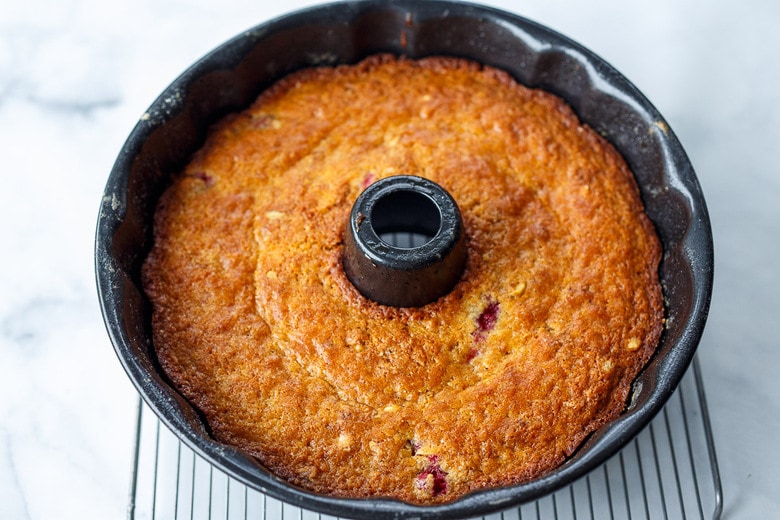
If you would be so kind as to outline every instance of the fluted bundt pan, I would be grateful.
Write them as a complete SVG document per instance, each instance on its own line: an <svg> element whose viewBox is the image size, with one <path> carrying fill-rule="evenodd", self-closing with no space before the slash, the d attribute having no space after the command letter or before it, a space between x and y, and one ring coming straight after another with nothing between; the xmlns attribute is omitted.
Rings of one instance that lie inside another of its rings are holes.
<svg viewBox="0 0 780 520"><path fill-rule="evenodd" d="M251 28L208 54L175 80L148 109L125 142L108 179L98 217L95 253L97 286L107 330L119 360L146 403L179 438L218 469L260 491L302 508L345 517L376 517L455 518L483 515L539 498L570 483L606 461L646 426L674 391L690 363L703 332L711 296L713 272L712 236L705 202L690 161L668 124L636 87L598 56L554 31L516 15L472 4L434 1L367 1L331 4L296 12ZM666 327L654 357L635 381L631 400L622 416L596 431L563 465L540 478L519 485L480 491L445 505L419 506L386 499L346 499L318 495L292 486L276 477L249 455L213 440L197 411L169 383L155 359L150 322L151 309L140 284L140 267L151 246L152 218L156 202L172 177L203 143L209 126L227 113L245 108L267 87L286 74L307 66L353 63L381 51L418 58L437 54L464 57L505 70L526 86L545 89L567 100L581 120L598 131L625 157L637 180L648 215L657 228L664 250L660 274L666 305Z"/></svg>

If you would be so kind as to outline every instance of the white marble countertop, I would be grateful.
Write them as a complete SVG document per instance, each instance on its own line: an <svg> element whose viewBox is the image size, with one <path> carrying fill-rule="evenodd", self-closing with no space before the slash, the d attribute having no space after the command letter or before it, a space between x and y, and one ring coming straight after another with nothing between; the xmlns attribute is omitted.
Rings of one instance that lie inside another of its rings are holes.
<svg viewBox="0 0 780 520"><path fill-rule="evenodd" d="M0 245L0 519L125 518L131 474L137 396L112 350L100 316L93 274L93 236L102 189L117 153L139 116L170 81L210 49L257 23L312 2L289 0L281 6L250 0L135 0L31 0L3 2L0 12ZM658 0L653 2L536 0L483 2L537 20L592 48L636 84L664 115L692 158L709 205L716 245L716 280L709 322L699 350L723 481L726 518L768 518L780 514L780 450L776 449L780 422L779 270L780 176L775 162L780 138L780 4L769 0L724 1Z"/></svg>

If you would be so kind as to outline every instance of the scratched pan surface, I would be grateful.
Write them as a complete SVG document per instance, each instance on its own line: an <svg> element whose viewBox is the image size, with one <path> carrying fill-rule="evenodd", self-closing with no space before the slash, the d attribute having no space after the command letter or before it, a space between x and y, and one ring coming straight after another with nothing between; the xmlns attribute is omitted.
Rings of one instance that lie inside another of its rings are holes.
<svg viewBox="0 0 780 520"><path fill-rule="evenodd" d="M344 517L458 518L484 515L536 499L570 483L602 463L634 437L661 408L677 386L690 363L703 331L711 297L713 270L712 234L705 202L692 167L680 143L654 106L624 77L593 53L556 32L516 15L481 6L457 2L369 1L321 5L263 23L218 47L179 77L155 100L122 147L107 182L98 217L95 250L96 281L106 327L117 356L143 399L172 431L201 456L231 476L264 493L302 508ZM214 442L197 411L170 385L154 357L150 326L151 309L140 284L140 266L151 245L151 221L156 201L174 174L203 143L208 126L227 113L247 107L263 89L287 73L306 66L353 63L379 51L411 56L448 55L468 58L506 70L524 85L546 89L564 98L584 122L596 129L623 154L636 176L648 214L658 230L664 249L660 274L665 295L667 325L655 356L636 380L630 404L620 418L596 431L566 463L541 478L519 485L476 492L446 505L417 506L386 499L344 499L318 495L286 484L242 451Z"/></svg>

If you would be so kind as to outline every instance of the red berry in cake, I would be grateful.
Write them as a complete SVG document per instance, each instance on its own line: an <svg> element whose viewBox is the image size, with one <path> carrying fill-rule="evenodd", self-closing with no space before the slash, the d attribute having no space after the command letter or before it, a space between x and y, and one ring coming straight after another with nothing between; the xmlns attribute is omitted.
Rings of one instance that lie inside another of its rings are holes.
<svg viewBox="0 0 780 520"><path fill-rule="evenodd" d="M432 455L428 457L430 462L416 478L416 487L422 490L426 490L433 496L437 496L446 493L448 489L448 485L446 477L447 473L442 469L438 463L438 456Z"/></svg>
<svg viewBox="0 0 780 520"><path fill-rule="evenodd" d="M197 171L199 172L185 174L185 176L197 179L203 182L208 186L212 185L214 180L212 176L202 171Z"/></svg>
<svg viewBox="0 0 780 520"><path fill-rule="evenodd" d="M375 176L372 172L368 172L364 177L360 185L361 189L365 189L375 181Z"/></svg>
<svg viewBox="0 0 780 520"><path fill-rule="evenodd" d="M488 332L494 328L498 319L499 311L499 303L491 299L477 318L476 321L476 327L472 334L472 335L476 341L483 340L487 332Z"/></svg>

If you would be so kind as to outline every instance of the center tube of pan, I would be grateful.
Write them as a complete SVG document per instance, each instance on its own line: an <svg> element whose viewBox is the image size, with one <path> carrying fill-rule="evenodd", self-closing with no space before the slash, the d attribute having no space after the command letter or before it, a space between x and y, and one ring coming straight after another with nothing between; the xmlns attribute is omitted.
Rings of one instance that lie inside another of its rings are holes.
<svg viewBox="0 0 780 520"><path fill-rule="evenodd" d="M462 220L458 206L450 194L436 183L420 177L399 175L377 181L366 188L353 205L346 228L342 259L345 272L352 284L366 297L380 304L399 307L420 307L436 300L450 291L460 278L465 267L467 255Z"/></svg>

